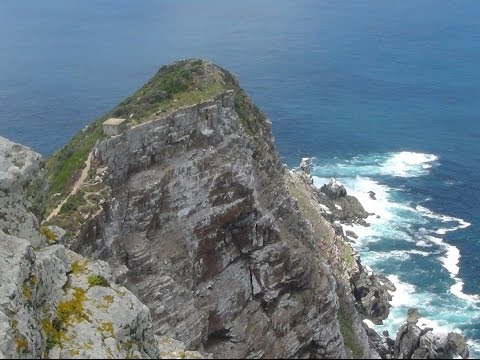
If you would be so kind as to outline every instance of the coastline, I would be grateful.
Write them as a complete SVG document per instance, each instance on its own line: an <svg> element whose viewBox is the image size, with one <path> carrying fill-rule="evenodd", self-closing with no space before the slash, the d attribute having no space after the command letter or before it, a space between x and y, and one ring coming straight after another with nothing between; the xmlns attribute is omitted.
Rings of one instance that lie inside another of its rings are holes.
<svg viewBox="0 0 480 360"><path fill-rule="evenodd" d="M367 243L372 244L370 239L383 236L379 232L385 229L391 221L390 209L381 207L386 200L389 189L371 180L367 181L357 177L357 183L364 182L360 189L345 185L345 193L352 194L361 200L362 208L359 214L365 212L369 215L362 221L357 221L341 216L335 216L331 225L342 226L345 233L345 240L359 253L359 257L363 258L362 252L366 252L367 257L365 263L369 265L372 261ZM391 309L383 324L375 324L369 320L365 320L366 324L378 333L385 332L391 334L395 334L405 321L405 312L412 307L418 307L424 316L420 317L418 326L422 329L432 328L434 333L442 336L452 332L464 332L459 328L434 319L431 312L424 312L425 303L411 300L416 298L416 288L409 283L401 280L403 274L389 271L386 278L393 284L396 291L389 290ZM455 281L449 291L458 298L474 304L478 300L476 295L467 295L461 292L462 280L456 277L458 273L458 263L460 256L457 248L439 239L433 239L440 248L445 250L445 257L441 258L442 266L449 271L450 277ZM419 257L420 262L428 256L431 245L418 241L417 249L407 250L392 250L388 252L382 253L383 258L401 259L407 257ZM436 233L453 231L467 227L469 223L461 219L450 216L436 214L421 205L416 207L429 217L446 221L457 221L457 225L446 229L440 228ZM316 166L315 158L311 158L312 175L308 175L313 186L320 191L330 179L318 177L320 166ZM478 346L473 340L469 338L468 343L473 355L477 354ZM439 160L434 156L413 155L428 161ZM405 167L398 175L414 176L409 172L413 170ZM427 164L422 166L421 170L413 169L424 175L431 166ZM329 214L323 214L332 222L332 210ZM332 206L327 202L323 202L323 206L328 205L331 210ZM300 166L296 171L304 171L304 167ZM341 185L338 181L334 180L337 186ZM381 223L384 227L379 229ZM439 255L432 254L435 258ZM414 153L404 153L405 155Z"/></svg>

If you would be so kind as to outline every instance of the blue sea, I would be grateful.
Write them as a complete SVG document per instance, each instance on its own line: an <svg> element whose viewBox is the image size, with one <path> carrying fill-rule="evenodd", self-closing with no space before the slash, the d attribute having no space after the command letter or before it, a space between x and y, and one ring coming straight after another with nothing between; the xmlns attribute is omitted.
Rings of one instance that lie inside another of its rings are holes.
<svg viewBox="0 0 480 360"><path fill-rule="evenodd" d="M409 307L417 307L425 317L421 322L443 331L460 330L467 336L474 356L480 357L480 23L480 2L475 0L408 0L404 1L362 0L242 1L108 0L83 2L70 0L28 1L0 1L0 135L30 146L48 157L93 119L106 112L150 78L161 65L182 58L206 58L229 69L239 76L242 85L273 122L273 129L282 161L291 167L296 167L302 157L315 157L313 174L318 185L334 176L362 201L367 210L381 216L369 218L370 228L352 228L359 236L354 245L367 265L391 278L396 284L391 315L380 328L395 332ZM375 191L377 200L368 198L368 191Z"/></svg>

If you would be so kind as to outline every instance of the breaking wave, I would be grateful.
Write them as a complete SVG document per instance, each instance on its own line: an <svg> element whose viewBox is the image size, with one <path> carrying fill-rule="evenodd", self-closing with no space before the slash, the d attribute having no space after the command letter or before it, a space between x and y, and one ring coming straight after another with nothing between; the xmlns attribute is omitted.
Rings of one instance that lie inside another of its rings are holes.
<svg viewBox="0 0 480 360"><path fill-rule="evenodd" d="M431 198L422 198L423 203L411 198L401 179L428 176L434 166L439 166L439 159L437 155L404 151L402 152L361 156L346 160L333 159L325 161L316 160L312 173L315 186L320 187L333 177L344 185L350 195L357 197L367 212L375 214L367 217L368 227L357 225L344 225L345 230L352 230L359 238L350 240L361 256L363 263L378 272L382 272L395 284L397 291L393 293L391 314L382 326L374 326L378 330L388 330L392 335L396 332L406 317L406 311L411 307L417 307L424 317L420 319L419 325L430 326L440 332L457 331L480 316L480 296L476 294L467 294L463 292L464 281L459 277L461 253L458 248L444 239L448 233L468 228L471 224L465 220L454 216L437 213L423 204ZM468 341L473 349L480 349L479 339ZM369 195L373 190L375 199Z"/></svg>

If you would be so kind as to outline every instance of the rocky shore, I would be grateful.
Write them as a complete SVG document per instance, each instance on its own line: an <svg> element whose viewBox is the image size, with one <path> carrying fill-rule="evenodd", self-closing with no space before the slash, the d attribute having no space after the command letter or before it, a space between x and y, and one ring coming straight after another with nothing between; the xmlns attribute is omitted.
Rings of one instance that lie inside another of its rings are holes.
<svg viewBox="0 0 480 360"><path fill-rule="evenodd" d="M364 324L371 347L375 349L380 357L384 359L428 359L451 358L458 356L464 359L469 357L468 345L462 335L457 333L440 334L434 333L434 328L421 327L417 324L421 315L418 310L413 308L408 310L406 321L400 328L395 339L390 338L388 332L379 334ZM365 220L369 215L355 197L347 195L346 188L334 179L318 189L313 186L313 180L310 175L311 159L303 158L297 171L292 173L300 179L306 187L311 189L310 196L319 203L323 211L322 215L334 225L336 233L343 237L343 241L347 243L348 239L343 233L343 229L339 223L347 224L356 223L368 226ZM388 316L392 298L391 293L396 291L394 284L387 278L380 274L374 274L372 270L363 266L357 253L352 250L354 265L347 270L351 288L355 301L356 308L363 318L371 321L375 324L381 324ZM345 235L356 238L356 234L347 231ZM371 199L376 195L372 192L368 192Z"/></svg>
<svg viewBox="0 0 480 360"><path fill-rule="evenodd" d="M469 353L459 333L437 339L430 330L418 330L412 320L402 327L395 341L368 328L364 320L380 323L388 316L393 283L368 269L351 246L341 224L367 224L368 212L334 180L317 190L309 174L310 160L302 159L301 170L291 171L282 165L276 150L269 119L252 103L229 72L205 61L191 60L164 67L147 84L109 114L117 117L128 113L128 126L115 136L101 134L101 122L93 123L44 164L38 153L0 137L0 262L2 269L0 288L0 357L95 358L213 357L218 358L387 358L465 356ZM71 174L72 178L64 182L58 174Z"/></svg>

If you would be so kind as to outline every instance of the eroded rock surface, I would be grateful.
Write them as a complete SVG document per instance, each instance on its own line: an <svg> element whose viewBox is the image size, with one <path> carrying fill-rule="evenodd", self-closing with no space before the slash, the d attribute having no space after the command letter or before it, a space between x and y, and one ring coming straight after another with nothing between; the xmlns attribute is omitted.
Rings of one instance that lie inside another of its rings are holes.
<svg viewBox="0 0 480 360"><path fill-rule="evenodd" d="M108 169L104 180L111 188L111 198L105 204L103 212L87 222L73 247L86 255L103 259L110 263L117 279L136 294L150 307L157 334L179 338L190 348L204 349L218 356L231 357L342 357L346 354L336 315L338 306L334 278L323 260L312 250L316 248L313 232L297 210L283 180L283 168L274 148L269 121L246 99L236 99L236 92L226 92L206 102L178 110L173 115L153 117L149 122L128 129L121 135L98 144L95 159L97 166ZM256 113L254 121L240 118L235 109L237 101L243 101L249 117Z"/></svg>
<svg viewBox="0 0 480 360"><path fill-rule="evenodd" d="M2 178L1 200L4 205L1 215L3 230L0 230L0 319L0 358L157 358L162 356L170 358L200 358L199 353L185 351L183 345L171 339L155 337L149 310L128 290L115 284L112 278L110 268L106 262L88 260L58 244L47 246L45 236L40 233L32 199L42 199L29 192L33 183L39 184L37 190L42 189L45 182L39 155L24 147L1 139L0 174ZM51 227L48 233L51 241L65 233L61 228ZM21 170L9 171L12 162ZM40 211L42 203L35 203Z"/></svg>
<svg viewBox="0 0 480 360"><path fill-rule="evenodd" d="M37 218L43 210L41 206L45 199L47 186L45 179L45 173L39 154L24 146L12 142L0 136L0 230L7 234L13 235L28 240L37 246L45 244L45 239L38 230L39 226Z"/></svg>

